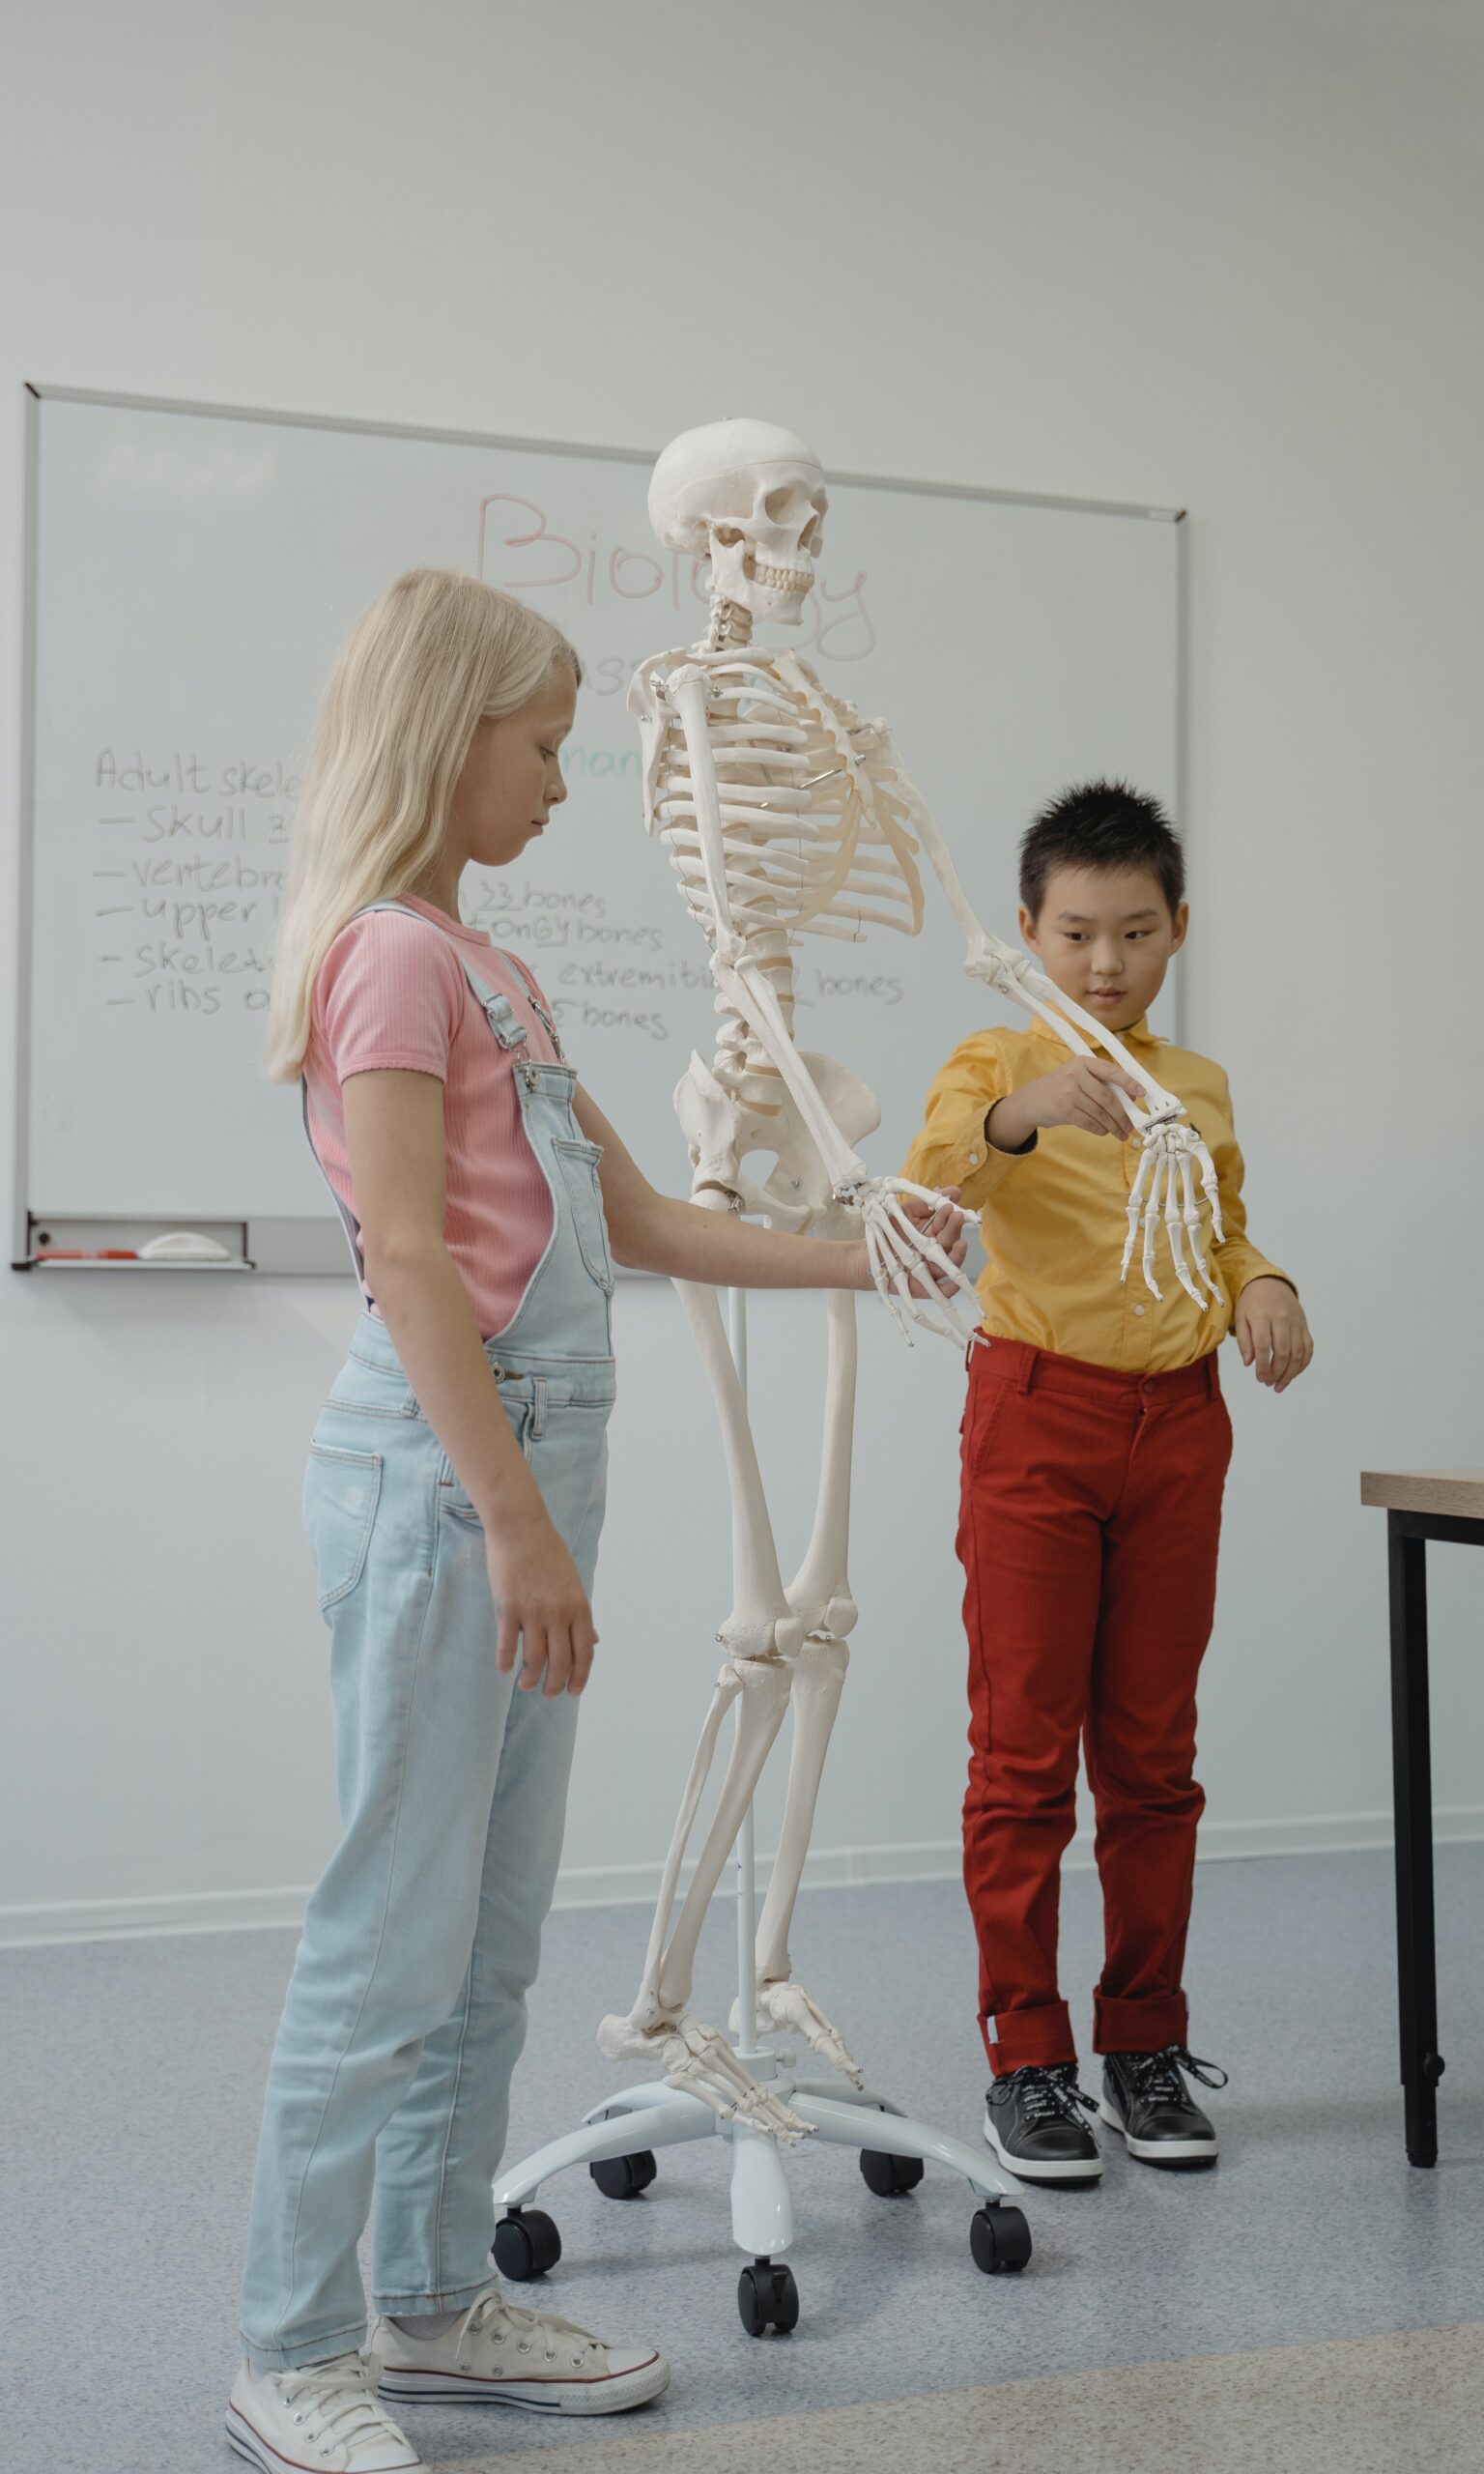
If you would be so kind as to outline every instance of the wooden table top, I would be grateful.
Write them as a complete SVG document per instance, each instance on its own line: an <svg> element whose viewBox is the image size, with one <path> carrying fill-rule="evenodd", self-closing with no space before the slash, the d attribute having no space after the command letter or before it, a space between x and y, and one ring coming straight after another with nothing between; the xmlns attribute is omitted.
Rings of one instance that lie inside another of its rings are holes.
<svg viewBox="0 0 1484 2474"><path fill-rule="evenodd" d="M1361 1474L1361 1503L1366 1506L1484 1521L1484 1468L1459 1468L1407 1471L1368 1471Z"/></svg>

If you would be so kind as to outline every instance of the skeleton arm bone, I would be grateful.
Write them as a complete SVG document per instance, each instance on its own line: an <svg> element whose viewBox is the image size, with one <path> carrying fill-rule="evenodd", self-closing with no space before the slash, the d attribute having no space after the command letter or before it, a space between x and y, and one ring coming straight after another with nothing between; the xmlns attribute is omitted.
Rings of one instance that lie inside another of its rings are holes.
<svg viewBox="0 0 1484 2474"><path fill-rule="evenodd" d="M924 1326L956 1339L969 1336L950 1304L940 1299L936 1313L909 1294L909 1277L925 1259L970 1294L971 1283L931 1240L921 1237L901 1211L899 1196L907 1192L930 1200L931 1196L896 1179L875 1179L842 1138L796 1050L768 976L750 957L746 939L737 931L728 895L726 849L719 792L707 729L708 686L704 671L689 662L670 674L664 690L681 724L689 763L701 858L714 926L713 978L721 995L752 1023L764 1051L784 1081L839 1194L861 1207L874 1283L905 1334L903 1310Z"/></svg>
<svg viewBox="0 0 1484 2474"><path fill-rule="evenodd" d="M1046 1022L1069 1049L1083 1055L1094 1055L1096 1049L1071 1026L1075 1024L1144 1087L1151 1104L1147 1112L1122 1091L1115 1093L1132 1124L1139 1132L1184 1114L1184 1103L1161 1088L1117 1038L1036 969L1026 955L986 932L969 905L947 846L920 793L903 769L891 734L883 723L870 724L912 825L964 932L968 948L963 968Z"/></svg>

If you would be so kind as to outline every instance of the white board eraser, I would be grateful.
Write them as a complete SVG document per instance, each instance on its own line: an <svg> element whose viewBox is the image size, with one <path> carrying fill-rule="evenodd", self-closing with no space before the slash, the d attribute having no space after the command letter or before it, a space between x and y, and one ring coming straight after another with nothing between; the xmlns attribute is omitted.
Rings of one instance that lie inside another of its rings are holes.
<svg viewBox="0 0 1484 2474"><path fill-rule="evenodd" d="M158 1236L138 1249L140 1260L232 1260L228 1249L213 1238L196 1232L175 1231Z"/></svg>

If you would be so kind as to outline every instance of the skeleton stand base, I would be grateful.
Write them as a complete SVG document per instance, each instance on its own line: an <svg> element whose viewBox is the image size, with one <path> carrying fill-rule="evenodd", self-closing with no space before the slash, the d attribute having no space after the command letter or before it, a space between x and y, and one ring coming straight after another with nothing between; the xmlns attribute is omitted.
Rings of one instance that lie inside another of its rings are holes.
<svg viewBox="0 0 1484 2474"><path fill-rule="evenodd" d="M528 2205L545 2182L569 2167L633 2159L633 2172L604 2181L614 2196L637 2196L653 2174L653 2151L716 2137L731 2148L729 2179L732 2239L753 2264L744 2269L737 2297L744 2326L754 2335L796 2325L799 2300L790 2271L775 2262L794 2240L793 2209L780 2143L734 2121L725 2121L702 2100L658 2081L624 2089L590 2110L578 2130L550 2143L494 2183L493 2201L502 2211L495 2240L496 2262L504 2276L520 2283L541 2274L560 2257L560 2242L551 2219ZM750 2073L810 2124L820 2141L872 2155L871 2186L884 2196L913 2186L924 2164L939 2164L962 2175L979 2203L969 2229L974 2262L989 2274L1022 2268L1032 2253L1026 2221L982 2147L971 2146L906 2116L892 2100L841 2079L797 2079L791 2055L758 2045L755 2008L756 1908L753 1813L750 1805L737 1840L737 1944L740 2030L733 2049ZM729 1292L729 1337L740 1378L746 1383L745 1293Z"/></svg>

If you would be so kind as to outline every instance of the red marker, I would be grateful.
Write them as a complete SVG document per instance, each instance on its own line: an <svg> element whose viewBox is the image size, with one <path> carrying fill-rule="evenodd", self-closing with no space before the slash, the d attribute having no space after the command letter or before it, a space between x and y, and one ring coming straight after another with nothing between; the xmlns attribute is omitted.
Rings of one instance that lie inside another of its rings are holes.
<svg viewBox="0 0 1484 2474"><path fill-rule="evenodd" d="M33 1259L39 1265L48 1262L107 1261L134 1261L140 1259L134 1250L66 1250L50 1249L37 1254Z"/></svg>

